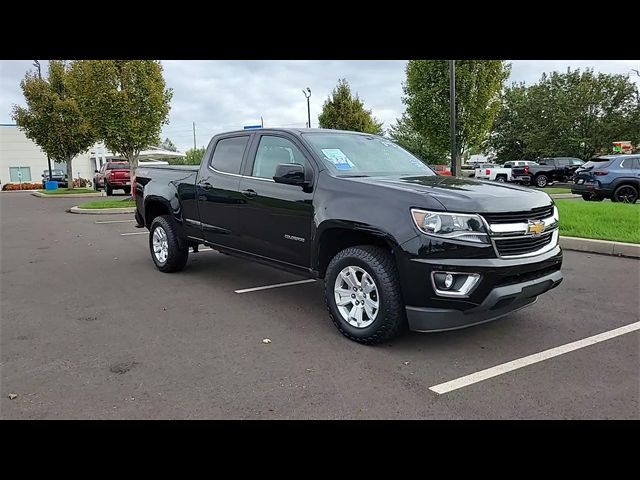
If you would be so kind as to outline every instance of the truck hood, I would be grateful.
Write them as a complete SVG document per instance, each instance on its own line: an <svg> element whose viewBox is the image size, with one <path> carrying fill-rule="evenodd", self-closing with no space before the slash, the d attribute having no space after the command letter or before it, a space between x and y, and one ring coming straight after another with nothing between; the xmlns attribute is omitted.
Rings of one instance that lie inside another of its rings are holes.
<svg viewBox="0 0 640 480"><path fill-rule="evenodd" d="M407 191L427 195L439 202L448 211L481 213L504 212L527 211L537 207L543 207L551 204L552 200L546 193L532 189L505 183L488 182L448 176L402 176L392 177L368 177L350 178L350 180L382 186L392 189Z"/></svg>

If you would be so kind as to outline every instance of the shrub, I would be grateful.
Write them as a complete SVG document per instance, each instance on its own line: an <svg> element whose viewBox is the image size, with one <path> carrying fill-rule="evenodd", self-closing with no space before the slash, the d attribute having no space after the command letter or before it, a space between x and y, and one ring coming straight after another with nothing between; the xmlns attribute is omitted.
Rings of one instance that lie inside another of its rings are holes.
<svg viewBox="0 0 640 480"><path fill-rule="evenodd" d="M79 188L90 187L93 185L91 181L92 180L81 178L73 180L73 184L74 188Z"/></svg>
<svg viewBox="0 0 640 480"><path fill-rule="evenodd" d="M10 183L3 185L2 190L5 191L28 190L33 190L42 189L42 183Z"/></svg>

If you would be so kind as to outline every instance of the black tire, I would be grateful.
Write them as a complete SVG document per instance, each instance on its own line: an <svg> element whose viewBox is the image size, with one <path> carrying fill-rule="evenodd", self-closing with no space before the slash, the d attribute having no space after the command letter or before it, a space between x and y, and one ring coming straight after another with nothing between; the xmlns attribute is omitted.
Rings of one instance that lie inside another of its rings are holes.
<svg viewBox="0 0 640 480"><path fill-rule="evenodd" d="M176 272L183 269L188 259L188 246L181 246L178 237L177 229L174 221L169 215L157 216L153 221L149 233L149 246L152 259L156 267L161 271L167 273ZM162 263L155 255L153 245L153 236L156 229L162 228L167 235L168 254L166 260Z"/></svg>
<svg viewBox="0 0 640 480"><path fill-rule="evenodd" d="M539 174L535 179L535 185L540 188L543 188L549 184L549 180L547 176L543 174Z"/></svg>
<svg viewBox="0 0 640 480"><path fill-rule="evenodd" d="M503 175L500 175L495 178L495 181L502 183L505 183L507 181L507 177Z"/></svg>
<svg viewBox="0 0 640 480"><path fill-rule="evenodd" d="M376 246L368 245L361 245L347 248L335 255L329 264L325 276L325 300L331 319L339 331L348 338L356 342L371 345L386 342L398 336L407 329L407 323L405 309L400 290L399 278L393 257L387 250ZM334 286L337 277L346 266L357 266L366 271L373 279L377 286L379 298L379 308L374 320L368 327L360 328L351 325L343 318L338 309L335 301Z"/></svg>
<svg viewBox="0 0 640 480"><path fill-rule="evenodd" d="M625 203L629 203L634 204L638 199L638 188L632 185L628 184L623 184L616 188L612 196L611 200L614 202Z"/></svg>
<svg viewBox="0 0 640 480"><path fill-rule="evenodd" d="M131 191L131 187L126 187L125 186L124 191L126 195L130 195Z"/></svg>
<svg viewBox="0 0 640 480"><path fill-rule="evenodd" d="M113 188L109 186L109 185L105 180L104 188L107 196L112 196L113 192Z"/></svg>

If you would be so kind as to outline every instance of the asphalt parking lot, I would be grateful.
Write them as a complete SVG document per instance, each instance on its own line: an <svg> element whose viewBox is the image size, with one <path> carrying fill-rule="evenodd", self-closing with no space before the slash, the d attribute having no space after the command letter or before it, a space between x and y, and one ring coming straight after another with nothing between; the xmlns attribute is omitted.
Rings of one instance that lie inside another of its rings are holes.
<svg viewBox="0 0 640 480"><path fill-rule="evenodd" d="M361 346L341 336L327 316L318 281L236 294L240 290L301 280L294 275L206 250L191 256L184 272L164 275L155 269L148 253L146 230L135 228L128 215L73 215L64 211L79 202L75 199L40 199L25 193L0 194L1 327L0 331L1 381L0 417L7 419L120 418L306 419L387 418L450 419L640 419L640 334L636 330L440 394L429 388L640 321L640 263L636 260L565 251L564 282L529 308L491 323L463 330L433 334L409 334L389 344L375 347Z"/></svg>

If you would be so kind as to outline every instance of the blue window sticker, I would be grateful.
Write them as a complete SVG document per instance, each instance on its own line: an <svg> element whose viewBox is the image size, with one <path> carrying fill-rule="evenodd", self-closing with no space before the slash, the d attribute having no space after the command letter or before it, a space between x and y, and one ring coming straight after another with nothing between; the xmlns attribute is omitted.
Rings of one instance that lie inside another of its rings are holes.
<svg viewBox="0 0 640 480"><path fill-rule="evenodd" d="M337 170L352 170L355 166L344 153L339 149L322 149L324 156L334 165Z"/></svg>

